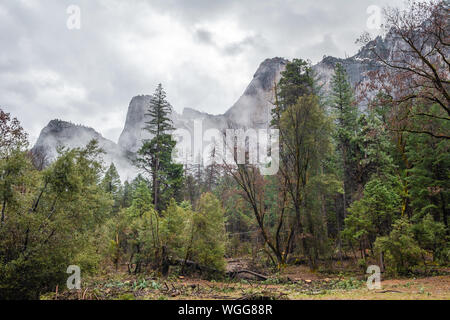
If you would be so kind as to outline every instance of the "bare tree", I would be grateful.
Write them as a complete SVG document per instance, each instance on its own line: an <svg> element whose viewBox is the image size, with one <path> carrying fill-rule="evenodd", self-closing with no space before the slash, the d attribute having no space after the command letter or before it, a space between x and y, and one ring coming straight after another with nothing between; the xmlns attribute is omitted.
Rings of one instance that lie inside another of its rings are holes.
<svg viewBox="0 0 450 320"><path fill-rule="evenodd" d="M392 39L393 43L392 51L388 52L380 47L376 46L376 42L366 33L359 39L360 43L370 46L375 58L383 67L380 71L371 72L370 90L382 90L397 109L401 109L405 125L395 129L403 132L420 133L427 134L437 138L450 139L448 133L424 126L419 127L408 125L408 120L415 118L432 118L446 121L450 121L450 49L449 5L445 1L438 1L422 2L414 1L409 3L409 7L404 10L389 7L384 10L386 35L386 39ZM432 105L439 105L440 111L435 113L432 109ZM422 108L411 108L418 105Z"/></svg>
<svg viewBox="0 0 450 320"><path fill-rule="evenodd" d="M250 206L256 219L259 230L264 240L264 245L268 247L267 253L272 260L279 268L286 263L293 244L294 237L297 225L289 217L288 190L284 187L285 183L278 180L279 186L278 201L276 205L277 218L276 227L272 228L269 224L266 205L266 188L268 181L261 173L257 165L248 163L248 150L245 151L246 164L239 163L238 158L237 145L232 146L226 145L227 150L232 153L232 161L228 163L226 157L223 157L223 164L224 172L232 177L236 182L241 190L240 194L243 198ZM282 175L277 175L277 179L283 179Z"/></svg>

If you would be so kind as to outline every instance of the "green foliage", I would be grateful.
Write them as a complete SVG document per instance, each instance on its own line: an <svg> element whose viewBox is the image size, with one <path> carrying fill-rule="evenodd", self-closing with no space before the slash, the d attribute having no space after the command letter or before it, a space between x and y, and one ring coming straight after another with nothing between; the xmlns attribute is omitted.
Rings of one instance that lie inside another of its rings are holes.
<svg viewBox="0 0 450 320"><path fill-rule="evenodd" d="M436 139L426 135L409 135L406 150L406 154L412 166L408 171L407 183L408 181L411 201L411 205L414 209L413 213L419 219L427 214L431 214L435 221L442 222L448 227L448 223L447 219L450 202L450 141L445 139ZM429 125L434 124L438 127L444 127L448 133L450 130L450 124L442 125L442 121L434 120L430 120Z"/></svg>
<svg viewBox="0 0 450 320"><path fill-rule="evenodd" d="M337 138L340 144L341 149L345 147L350 147L351 140L354 139L358 129L357 121L358 117L358 108L354 101L353 90L348 80L348 77L346 72L342 65L338 63L335 68L335 72L331 80L331 86L330 105L337 123ZM351 157L351 153L347 155ZM345 153L343 156L347 156Z"/></svg>
<svg viewBox="0 0 450 320"><path fill-rule="evenodd" d="M0 107L0 158L8 158L10 152L17 151L23 151L28 145L28 135L24 131L19 122L16 118L12 118L10 114L4 112Z"/></svg>
<svg viewBox="0 0 450 320"><path fill-rule="evenodd" d="M369 217L372 225L375 227L374 230L378 235L386 235L389 233L391 224L399 215L401 211L401 199L399 195L401 191L401 186L398 180L395 176L387 176L383 178L374 178L367 183L365 187L362 199L353 203L354 207L352 206L349 210L350 213L361 211Z"/></svg>
<svg viewBox="0 0 450 320"><path fill-rule="evenodd" d="M400 215L401 211L401 198L399 194L401 191L401 187L397 178L393 176L387 176L382 179L375 177L366 184L363 196L360 200L353 202L351 206L348 210L350 214L345 219L345 228L342 232L342 237L354 244L358 244L362 251L364 257L364 249L369 248L378 236L388 235L390 233L392 222L396 220Z"/></svg>
<svg viewBox="0 0 450 320"><path fill-rule="evenodd" d="M120 177L114 164L115 163L111 163L110 167L106 172L101 183L104 190L109 194L110 194L114 201L114 211L117 212L120 208L123 195L122 192L123 192Z"/></svg>
<svg viewBox="0 0 450 320"><path fill-rule="evenodd" d="M342 65L338 63L335 68L335 72L331 81L331 91L329 105L336 124L333 134L336 143L336 147L338 155L338 169L337 171L342 178L344 195L344 202L342 207L343 211L347 210L358 187L358 170L357 170L360 151L358 147L357 136L360 130L358 120L358 107L355 102L352 88L348 79L347 73ZM343 212L338 215L339 225L343 225L341 221L346 213Z"/></svg>
<svg viewBox="0 0 450 320"><path fill-rule="evenodd" d="M110 193L114 195L118 194L121 188L121 184L120 177L114 164L112 162L109 168L106 172L102 182L102 185L106 192Z"/></svg>
<svg viewBox="0 0 450 320"><path fill-rule="evenodd" d="M299 97L318 93L313 70L312 71L311 62L300 59L294 59L286 65L286 69L281 73L282 77L279 83L279 96L281 105L284 106L283 111L289 106L296 104Z"/></svg>
<svg viewBox="0 0 450 320"><path fill-rule="evenodd" d="M287 64L285 69L281 74L281 78L278 85L275 83L276 99L275 105L272 111L273 119L271 123L273 127L278 128L280 119L283 112L290 106L295 105L299 97L310 95L318 95L319 91L316 81L314 72L312 69L310 62L300 59L295 59Z"/></svg>
<svg viewBox="0 0 450 320"><path fill-rule="evenodd" d="M225 262L224 258L225 252L225 240L226 242L223 210L219 201L215 196L209 193L205 193L200 198L197 211L193 215L192 241L192 245L190 249L190 257L195 261L204 266L210 267L220 271L225 271Z"/></svg>
<svg viewBox="0 0 450 320"><path fill-rule="evenodd" d="M392 230L388 236L378 237L375 242L375 251L383 253L387 271L396 274L406 274L411 271L413 266L417 265L420 261L424 252L419 246L417 242L414 238L413 227L411 223L406 218L402 217L393 223Z"/></svg>
<svg viewBox="0 0 450 320"><path fill-rule="evenodd" d="M161 240L168 249L168 254L175 258L184 258L185 254L187 239L188 241L189 220L192 219L192 211L177 205L174 199L172 199L163 214L163 218L161 224Z"/></svg>
<svg viewBox="0 0 450 320"><path fill-rule="evenodd" d="M208 268L223 270L225 234L222 209L218 200L211 195L203 197L197 213L192 211L190 204L183 202L179 206L173 198L161 215L153 208L151 192L145 181L140 181L134 192L132 205L128 209L124 209L115 217L109 221L108 226L110 237L110 244L107 251L110 258L116 265L124 260L129 262L129 272L137 274L146 271L148 266L166 276L169 261L180 261L186 259L192 259L199 264ZM216 236L220 229L220 237Z"/></svg>
<svg viewBox="0 0 450 320"><path fill-rule="evenodd" d="M36 171L24 153L16 153L14 157L1 158L0 169L14 167L17 173L17 179L9 181L2 176L3 193L7 195L2 206L3 220L0 226L0 297L4 299L37 299L41 292L52 290L67 277L66 270L69 265L79 265L84 272L95 270L99 262L99 255L88 255L89 252L93 253L95 244L89 236L106 217L111 210L112 202L99 185L101 166L97 159L101 152L94 141L82 149L62 150L60 156L49 168L42 172Z"/></svg>
<svg viewBox="0 0 450 320"><path fill-rule="evenodd" d="M446 234L446 228L444 224L440 222L434 220L431 214L427 214L419 223L414 224L413 229L416 238L421 248L428 250L433 253L433 260L439 260L444 263L448 263L450 257L448 255L450 247L447 235Z"/></svg>
<svg viewBox="0 0 450 320"><path fill-rule="evenodd" d="M130 263L134 268L133 272L137 273L142 271L142 264L146 264L150 262L157 268L160 262L160 252L161 246L159 229L160 227L160 217L154 208L152 202L152 196L148 187L144 181L140 181L133 195L132 206L124 211L126 223L126 228L125 240Z"/></svg>
<svg viewBox="0 0 450 320"><path fill-rule="evenodd" d="M322 197L316 197L317 193L322 196L326 193L325 185L334 180L328 175L323 174L323 163L326 154L330 153L332 149L330 137L331 122L320 105L318 95L308 95L298 98L297 103L287 108L283 113L280 120L280 171L286 184L283 188L287 188L294 212L295 222L304 233L309 234L302 241L303 251L309 258L311 267L315 268L315 263L326 242L323 228L317 228L318 221L322 221L325 214L321 205ZM324 183L319 183L322 178ZM322 176L320 180L316 178Z"/></svg>
<svg viewBox="0 0 450 320"><path fill-rule="evenodd" d="M172 111L170 103L166 100L166 93L163 88L161 83L159 84L156 89L154 94L151 96L149 108L147 113L145 114L149 119L146 123L146 130L154 136L158 136L162 134L173 130L174 128L169 116Z"/></svg>

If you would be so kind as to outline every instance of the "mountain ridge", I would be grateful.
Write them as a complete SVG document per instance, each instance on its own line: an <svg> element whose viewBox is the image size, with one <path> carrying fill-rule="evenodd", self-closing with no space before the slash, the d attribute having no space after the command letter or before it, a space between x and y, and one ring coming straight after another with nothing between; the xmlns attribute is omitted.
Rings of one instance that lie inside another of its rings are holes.
<svg viewBox="0 0 450 320"><path fill-rule="evenodd" d="M52 120L42 131L32 151L40 151L46 153L47 158L54 158L59 145L69 147L80 147L89 137L99 139L107 152L106 157L108 162L114 162L118 168L122 178L128 178L137 172L132 164L131 157L139 150L142 140L152 138L143 128L145 127L147 107L151 96L142 94L133 97L130 102L122 133L116 143L105 138L92 128L60 120ZM256 129L269 127L270 113L274 96L273 89L273 84L279 81L282 72L289 61L282 57L267 58L260 64L251 81L240 97L225 113L216 115L200 111L193 108L184 108L181 114L172 109L172 119L175 128L188 130L193 133L193 120L198 119L202 121L203 131L210 128L225 129L230 126ZM353 56L346 58L338 58L330 56L326 56L318 63L312 66L323 85L325 91L330 90L330 81L336 64L341 63L347 71L352 86L358 91L358 87L365 79L367 72L381 68L375 60L370 49L374 46L380 47L387 57L395 45L395 41L387 34L384 38L379 36L363 47ZM72 136L77 135L77 140Z"/></svg>

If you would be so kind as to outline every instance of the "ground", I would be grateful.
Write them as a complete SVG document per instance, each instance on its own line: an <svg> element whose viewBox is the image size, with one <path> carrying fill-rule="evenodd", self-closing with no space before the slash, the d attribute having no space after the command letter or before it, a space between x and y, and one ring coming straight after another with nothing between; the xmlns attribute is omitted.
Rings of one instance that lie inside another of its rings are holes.
<svg viewBox="0 0 450 320"><path fill-rule="evenodd" d="M221 281L205 280L198 277L187 277L172 275L167 278L161 278L140 275L136 276L123 272L109 272L101 276L91 277L82 280L82 289L73 291L59 290L42 296L43 299L130 300L170 300L174 299L205 300L215 299L228 300L244 299L257 300L280 299L297 300L326 299L389 300L422 300L429 299L450 300L450 274L444 270L441 275L424 277L394 278L381 280L382 289L369 290L366 285L365 275L361 274L346 275L342 273L334 274L323 272L312 272L304 265L286 267L282 272L270 275L266 281L257 281L250 276L246 279L225 279Z"/></svg>

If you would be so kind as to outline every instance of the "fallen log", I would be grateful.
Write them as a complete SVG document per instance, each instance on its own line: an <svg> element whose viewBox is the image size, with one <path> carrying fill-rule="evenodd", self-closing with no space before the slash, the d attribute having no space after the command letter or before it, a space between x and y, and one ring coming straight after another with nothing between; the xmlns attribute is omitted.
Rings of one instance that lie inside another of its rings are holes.
<svg viewBox="0 0 450 320"><path fill-rule="evenodd" d="M219 270L209 267L201 265L198 263L194 261L181 259L170 259L169 261L170 265L177 265L182 266L184 265L199 271L204 272L220 274L224 275L231 278L235 278L237 275L245 273L248 274L255 276L258 280L264 281L268 279L268 277L250 270L245 269L225 272L225 273Z"/></svg>
<svg viewBox="0 0 450 320"><path fill-rule="evenodd" d="M231 277L229 278L234 278L239 274L246 273L254 276L259 279L259 280L264 281L268 279L269 278L261 274L254 272L250 270L237 270L235 271L231 271L227 272L227 276Z"/></svg>
<svg viewBox="0 0 450 320"><path fill-rule="evenodd" d="M192 268L199 271L211 273L219 273L223 274L223 272L219 270L209 267L201 265L198 263L194 261L181 259L170 259L169 261L170 265L174 265L185 266Z"/></svg>

